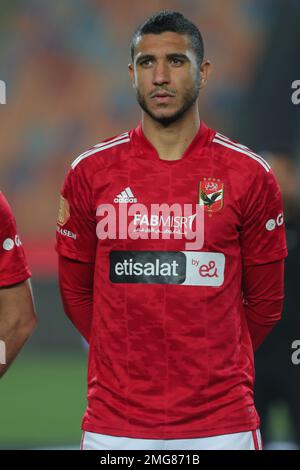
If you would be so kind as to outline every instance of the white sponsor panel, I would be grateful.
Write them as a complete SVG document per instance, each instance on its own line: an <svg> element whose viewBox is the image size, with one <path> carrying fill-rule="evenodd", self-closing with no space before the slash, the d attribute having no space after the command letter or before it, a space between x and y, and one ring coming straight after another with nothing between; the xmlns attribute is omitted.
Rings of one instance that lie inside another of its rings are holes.
<svg viewBox="0 0 300 470"><path fill-rule="evenodd" d="M110 251L110 281L120 283L169 284L177 285L219 287L224 283L225 257L223 253L198 252L190 251L173 251Z"/></svg>
<svg viewBox="0 0 300 470"><path fill-rule="evenodd" d="M186 257L186 279L183 285L213 286L218 287L222 285L224 281L225 257L223 253L201 252L183 252Z"/></svg>

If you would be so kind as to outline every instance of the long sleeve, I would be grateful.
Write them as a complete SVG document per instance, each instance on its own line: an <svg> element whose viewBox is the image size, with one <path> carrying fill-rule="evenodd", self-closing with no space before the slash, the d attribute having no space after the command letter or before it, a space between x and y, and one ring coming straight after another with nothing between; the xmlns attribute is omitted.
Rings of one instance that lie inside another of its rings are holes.
<svg viewBox="0 0 300 470"><path fill-rule="evenodd" d="M81 335L89 342L92 319L93 307L93 287L94 267L94 263L85 263L70 259L60 255L59 258L59 284L64 308L65 312Z"/></svg>
<svg viewBox="0 0 300 470"><path fill-rule="evenodd" d="M11 209L5 197L0 190L0 222L1 220L0 229L0 288L23 282L28 279L31 275L26 259L24 250L18 233L15 219Z"/></svg>
<svg viewBox="0 0 300 470"><path fill-rule="evenodd" d="M284 292L284 259L275 262L259 265L255 265L245 266L243 272L243 298L245 311L249 330L253 346L255 352L274 326L280 320L283 306Z"/></svg>

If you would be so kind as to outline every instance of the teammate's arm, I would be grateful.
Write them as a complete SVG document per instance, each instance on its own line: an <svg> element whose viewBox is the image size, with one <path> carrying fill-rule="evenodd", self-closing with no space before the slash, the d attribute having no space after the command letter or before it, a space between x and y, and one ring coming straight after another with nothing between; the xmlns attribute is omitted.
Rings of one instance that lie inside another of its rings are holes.
<svg viewBox="0 0 300 470"><path fill-rule="evenodd" d="M4 374L32 332L36 324L36 318L30 282L31 281L27 280L21 283L0 288L0 334L2 357L0 363L0 377Z"/></svg>
<svg viewBox="0 0 300 470"><path fill-rule="evenodd" d="M89 342L92 319L93 305L93 287L94 265L93 263L85 263L70 259L64 256L59 255L59 283L61 295L65 312L81 335Z"/></svg>
<svg viewBox="0 0 300 470"><path fill-rule="evenodd" d="M284 259L274 262L261 265L246 266L243 271L243 297L245 313L254 351L256 351L278 321L280 320L283 306L284 292Z"/></svg>

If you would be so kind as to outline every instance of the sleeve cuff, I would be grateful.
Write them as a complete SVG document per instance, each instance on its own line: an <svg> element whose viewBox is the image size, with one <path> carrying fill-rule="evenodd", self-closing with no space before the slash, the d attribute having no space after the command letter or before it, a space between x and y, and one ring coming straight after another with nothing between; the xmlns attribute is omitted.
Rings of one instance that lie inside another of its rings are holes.
<svg viewBox="0 0 300 470"><path fill-rule="evenodd" d="M19 272L15 274L5 277L1 277L0 280L0 288L9 286L20 283L25 281L33 275L29 269L30 268L25 268L21 273Z"/></svg>

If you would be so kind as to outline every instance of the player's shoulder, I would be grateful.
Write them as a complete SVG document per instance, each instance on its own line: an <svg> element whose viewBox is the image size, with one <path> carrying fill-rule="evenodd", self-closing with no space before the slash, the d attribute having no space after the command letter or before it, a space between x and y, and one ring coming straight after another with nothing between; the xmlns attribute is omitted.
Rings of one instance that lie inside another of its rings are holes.
<svg viewBox="0 0 300 470"><path fill-rule="evenodd" d="M226 156L226 159L229 159L231 164L236 166L237 169L246 170L252 172L265 173L269 173L271 170L270 164L260 155L255 152L248 147L244 145L236 140L230 138L216 131L211 141L211 144L216 147L217 150Z"/></svg>
<svg viewBox="0 0 300 470"><path fill-rule="evenodd" d="M7 210L9 206L7 200L1 190L0 191L0 208L1 214L3 211L7 211Z"/></svg>
<svg viewBox="0 0 300 470"><path fill-rule="evenodd" d="M0 214L1 218L4 217L11 217L13 216L12 211L6 198L0 189Z"/></svg>
<svg viewBox="0 0 300 470"><path fill-rule="evenodd" d="M93 168L95 163L96 164L104 159L104 160L117 153L121 153L127 150L130 144L131 140L131 131L127 131L120 134L115 135L105 139L97 143L88 149L83 152L74 159L71 164L71 169L75 169L82 166L87 167Z"/></svg>

